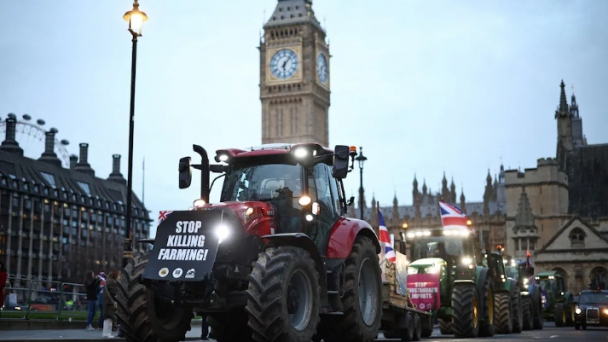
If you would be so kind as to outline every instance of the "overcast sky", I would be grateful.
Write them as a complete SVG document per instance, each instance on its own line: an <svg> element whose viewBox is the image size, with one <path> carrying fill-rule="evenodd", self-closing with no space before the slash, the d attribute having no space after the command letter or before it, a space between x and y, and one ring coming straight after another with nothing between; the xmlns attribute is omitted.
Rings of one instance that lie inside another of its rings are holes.
<svg viewBox="0 0 608 342"><path fill-rule="evenodd" d="M373 192L382 205L391 205L395 191L401 204L410 204L414 173L433 190L438 190L444 172L454 179L459 191L462 185L468 201L481 201L488 169L497 174L501 160L507 168L535 168L537 157L555 157L556 141L555 110L559 102L559 84L562 78L567 85L569 102L573 84L589 143L608 143L608 21L608 0L488 1L394 1L315 0L312 8L327 30L331 54L331 106L329 110L330 144L362 145L368 160L364 173L367 200ZM142 160L146 160L145 202L155 220L160 209L186 209L198 195L198 176L189 190L178 190L178 158L193 154L192 143L203 145L211 153L219 148L252 146L261 143L261 106L259 98L259 37L262 26L275 8L277 0L199 1L141 0L140 9L149 15L138 48L136 105L134 190L141 196ZM69 153L78 154L78 142L89 142L89 161L99 177L109 177L113 153L122 154L122 171L126 178L127 170L131 41L123 14L132 8L131 0L1 0L0 5L0 115L26 113L59 129L58 138L70 140ZM43 143L26 143L26 155L38 158L43 150ZM352 173L347 181L347 195L357 194L358 174ZM215 190L211 200L220 199Z"/></svg>

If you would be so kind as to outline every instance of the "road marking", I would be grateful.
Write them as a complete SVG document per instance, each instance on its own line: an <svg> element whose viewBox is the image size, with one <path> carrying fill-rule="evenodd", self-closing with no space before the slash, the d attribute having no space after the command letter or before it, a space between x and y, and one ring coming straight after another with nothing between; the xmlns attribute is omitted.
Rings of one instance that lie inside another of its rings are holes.
<svg viewBox="0 0 608 342"><path fill-rule="evenodd" d="M556 338L559 336L557 335L554 335L550 336L550 338Z"/></svg>

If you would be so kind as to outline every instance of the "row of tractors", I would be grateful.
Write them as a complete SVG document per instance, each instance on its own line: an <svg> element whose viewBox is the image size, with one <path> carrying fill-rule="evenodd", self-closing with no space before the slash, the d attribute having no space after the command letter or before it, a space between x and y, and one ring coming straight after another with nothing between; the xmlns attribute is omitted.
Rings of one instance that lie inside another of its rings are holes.
<svg viewBox="0 0 608 342"><path fill-rule="evenodd" d="M117 298L120 328L130 342L175 342L184 340L195 314L205 317L217 342L282 342L333 341L372 342L381 331L385 336L415 341L432 335L434 322L438 319L441 333L464 337L490 336L543 328L543 307L555 308L556 322L566 322L571 313L568 302L546 294L536 285L526 284L525 267L505 264L500 254L481 250L479 235L473 230L446 230L442 228L408 232L408 239L397 243L398 261L407 253L407 262L394 265L392 276L386 260L378 258L383 249L373 228L363 220L346 217L347 210L355 198L346 198L343 180L354 167L356 148L340 145L331 150L314 143L300 144L270 144L244 149L216 150L215 164L211 165L206 150L195 144L192 149L201 156L201 164L192 164L189 156L179 162L179 185L183 190L192 184L192 169L201 170L200 197L189 210L161 212L155 239L139 241L154 244L150 253L134 255L120 274ZM408 292L418 285L406 281L415 275L436 277L437 291L424 294L437 299L431 307L416 306ZM209 194L214 183L221 176L223 180L219 202L210 204ZM210 185L210 173L219 174Z"/></svg>

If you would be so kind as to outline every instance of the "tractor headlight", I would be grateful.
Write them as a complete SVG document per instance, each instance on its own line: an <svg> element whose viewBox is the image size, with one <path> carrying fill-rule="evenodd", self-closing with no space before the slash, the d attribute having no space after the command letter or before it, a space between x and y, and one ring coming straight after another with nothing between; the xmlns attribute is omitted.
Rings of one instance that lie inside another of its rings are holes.
<svg viewBox="0 0 608 342"><path fill-rule="evenodd" d="M462 264L467 265L467 266L471 264L472 263L472 259L469 257L463 257L461 261L462 261Z"/></svg>
<svg viewBox="0 0 608 342"><path fill-rule="evenodd" d="M194 208L199 208L203 207L206 203L203 199L196 199L193 203Z"/></svg>
<svg viewBox="0 0 608 342"><path fill-rule="evenodd" d="M228 227L225 225L218 225L215 230L215 234L218 238L218 243L220 243L220 244L230 235L230 231Z"/></svg>
<svg viewBox="0 0 608 342"><path fill-rule="evenodd" d="M305 148L301 147L299 148L298 148L293 152L295 157L299 158L303 158L307 156L308 155L308 151Z"/></svg>
<svg viewBox="0 0 608 342"><path fill-rule="evenodd" d="M310 197L305 195L301 197L300 197L298 201L298 202L301 206L305 206L309 205L312 201Z"/></svg>
<svg viewBox="0 0 608 342"><path fill-rule="evenodd" d="M580 308L576 307L575 309L575 313L578 314L580 314L582 312Z"/></svg>
<svg viewBox="0 0 608 342"><path fill-rule="evenodd" d="M528 278L524 278L523 280L523 284L527 286L529 282Z"/></svg>
<svg viewBox="0 0 608 342"><path fill-rule="evenodd" d="M415 236L415 234L411 232L409 232L408 234L407 232L407 237L410 238L414 238Z"/></svg>

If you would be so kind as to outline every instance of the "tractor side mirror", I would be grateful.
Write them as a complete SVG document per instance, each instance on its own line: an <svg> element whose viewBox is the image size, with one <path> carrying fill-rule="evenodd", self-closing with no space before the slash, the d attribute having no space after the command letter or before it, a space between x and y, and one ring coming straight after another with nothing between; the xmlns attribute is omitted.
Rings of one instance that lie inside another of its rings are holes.
<svg viewBox="0 0 608 342"><path fill-rule="evenodd" d="M179 164L179 187L180 189L184 189L188 188L191 184L192 176L192 172L190 164L191 158L192 157L184 157L180 159Z"/></svg>
<svg viewBox="0 0 608 342"><path fill-rule="evenodd" d="M334 151L334 157L332 169L332 173L333 177L337 179L341 179L346 178L347 174L348 174L349 154L350 151L349 146L343 145L336 145Z"/></svg>

